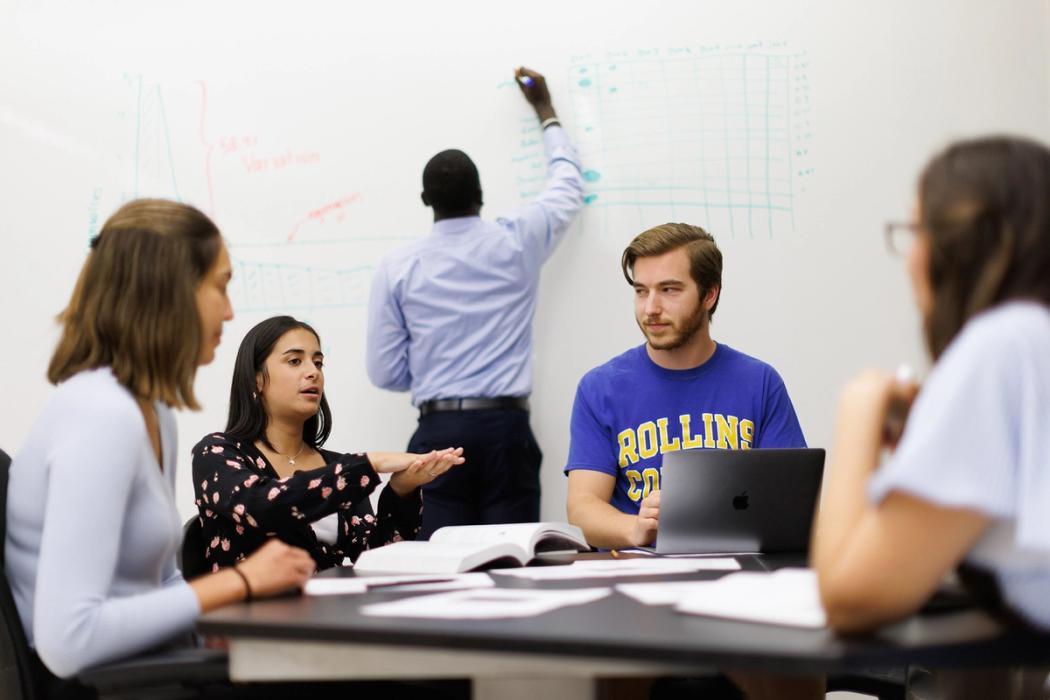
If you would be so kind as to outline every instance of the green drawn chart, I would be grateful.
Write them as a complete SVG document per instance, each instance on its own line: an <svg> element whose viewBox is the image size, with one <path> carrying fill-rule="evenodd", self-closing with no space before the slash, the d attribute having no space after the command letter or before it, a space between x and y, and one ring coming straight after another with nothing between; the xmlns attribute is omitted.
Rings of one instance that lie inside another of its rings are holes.
<svg viewBox="0 0 1050 700"><path fill-rule="evenodd" d="M717 45L663 49L637 49L574 56L567 77L578 146L585 166L586 202L606 225L627 219L633 227L643 227L670 220L700 224L720 236L770 237L794 232L795 204L813 170L808 165L811 134L808 58L784 45L758 43L750 45ZM523 194L528 194L534 160L522 158L519 180Z"/></svg>

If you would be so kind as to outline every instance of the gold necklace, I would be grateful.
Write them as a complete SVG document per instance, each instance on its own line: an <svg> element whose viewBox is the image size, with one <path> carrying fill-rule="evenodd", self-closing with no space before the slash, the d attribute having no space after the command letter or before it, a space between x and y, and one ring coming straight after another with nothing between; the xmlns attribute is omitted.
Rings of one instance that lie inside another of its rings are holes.
<svg viewBox="0 0 1050 700"><path fill-rule="evenodd" d="M289 466L295 466L295 459L298 458L305 448L305 442L303 442L300 447L298 451L291 457L287 458ZM280 457L284 458L284 455L280 452L275 450Z"/></svg>

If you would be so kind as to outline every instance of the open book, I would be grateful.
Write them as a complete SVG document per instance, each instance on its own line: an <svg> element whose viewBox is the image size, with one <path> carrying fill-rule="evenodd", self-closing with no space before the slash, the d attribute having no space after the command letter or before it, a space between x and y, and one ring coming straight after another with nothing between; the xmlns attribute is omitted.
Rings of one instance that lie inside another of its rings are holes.
<svg viewBox="0 0 1050 700"><path fill-rule="evenodd" d="M403 541L368 550L361 554L354 567L358 574L427 573L446 574L498 567L524 566L540 552L561 551L585 551L590 550L579 527L559 522L526 523L443 527L434 532L429 541Z"/></svg>

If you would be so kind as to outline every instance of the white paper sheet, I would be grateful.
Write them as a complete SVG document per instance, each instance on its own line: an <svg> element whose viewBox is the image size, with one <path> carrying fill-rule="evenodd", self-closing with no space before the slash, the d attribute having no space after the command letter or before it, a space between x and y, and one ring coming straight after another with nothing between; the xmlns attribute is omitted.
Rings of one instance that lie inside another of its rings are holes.
<svg viewBox="0 0 1050 700"><path fill-rule="evenodd" d="M610 578L630 576L678 574L709 570L735 571L740 569L740 565L733 559L708 558L697 560L626 559L576 561L572 565L531 567L491 570L490 574L511 576L539 581L550 580L568 580L590 578Z"/></svg>
<svg viewBox="0 0 1050 700"><path fill-rule="evenodd" d="M616 584L615 589L619 592L645 605L674 605L687 598L695 592L704 590L703 586L712 582L708 581L677 581L673 582L643 583L632 583Z"/></svg>
<svg viewBox="0 0 1050 700"><path fill-rule="evenodd" d="M334 595L359 594L372 590L382 590L388 588L396 592L421 591L427 592L468 588L493 587L494 583L486 573L467 573L444 575L408 575L357 577L342 578L316 577L309 580L304 587L304 592L308 595Z"/></svg>
<svg viewBox="0 0 1050 700"><path fill-rule="evenodd" d="M490 619L532 617L566 606L586 604L607 596L612 592L610 588L593 588L566 590L492 588L484 590L471 590L405 598L394 601L362 606L361 611L364 615L442 619Z"/></svg>
<svg viewBox="0 0 1050 700"><path fill-rule="evenodd" d="M693 591L677 605L677 610L686 613L719 617L762 623L811 628L826 627L826 618L820 599L815 573L811 569L789 568L770 573L743 572L729 575L715 581L696 583Z"/></svg>

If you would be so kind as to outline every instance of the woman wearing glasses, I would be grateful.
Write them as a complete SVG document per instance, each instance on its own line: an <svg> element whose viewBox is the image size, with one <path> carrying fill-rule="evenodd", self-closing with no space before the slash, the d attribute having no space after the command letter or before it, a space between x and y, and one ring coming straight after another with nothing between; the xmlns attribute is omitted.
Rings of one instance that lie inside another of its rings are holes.
<svg viewBox="0 0 1050 700"><path fill-rule="evenodd" d="M864 632L915 612L954 568L980 599L1018 624L1050 631L1050 403L1050 149L1025 139L1000 137L958 142L933 158L920 176L915 226L888 227L891 244L898 248L906 241L908 269L934 367L923 387L880 371L863 372L842 393L829 480L814 532L812 556L830 626L844 633ZM944 676L946 697L1045 697L1044 678L1001 671ZM893 452L880 469L880 456L887 447Z"/></svg>

